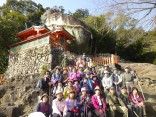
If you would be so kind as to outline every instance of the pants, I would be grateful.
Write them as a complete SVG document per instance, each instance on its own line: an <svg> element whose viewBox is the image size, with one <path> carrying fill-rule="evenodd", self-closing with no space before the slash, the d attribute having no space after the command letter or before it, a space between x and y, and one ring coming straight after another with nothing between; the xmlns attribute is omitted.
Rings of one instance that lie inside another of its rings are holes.
<svg viewBox="0 0 156 117"><path fill-rule="evenodd" d="M128 111L128 117L134 117L134 111L133 113L134 109L134 106L132 105L127 105Z"/></svg>
<svg viewBox="0 0 156 117"><path fill-rule="evenodd" d="M128 95L130 93L132 88L134 87L134 83L132 82L126 82L126 84Z"/></svg>
<svg viewBox="0 0 156 117"><path fill-rule="evenodd" d="M58 114L54 113L53 116L54 117L62 117Z"/></svg>
<svg viewBox="0 0 156 117"><path fill-rule="evenodd" d="M67 113L66 117L79 117L79 113L67 112Z"/></svg>
<svg viewBox="0 0 156 117"><path fill-rule="evenodd" d="M144 104L139 104L141 105L134 105L135 110L136 114L140 117L144 117L142 116L146 115L146 109Z"/></svg>
<svg viewBox="0 0 156 117"><path fill-rule="evenodd" d="M88 113L82 112L81 113L81 117L88 117L92 117L92 112L90 111L86 112ZM87 115L88 116L86 116L86 115Z"/></svg>
<svg viewBox="0 0 156 117"><path fill-rule="evenodd" d="M116 110L114 110L111 106L110 109L111 117L115 117L115 111L116 111L123 114L123 117L128 117L128 112L125 107L120 106L116 106Z"/></svg>
<svg viewBox="0 0 156 117"><path fill-rule="evenodd" d="M100 114L99 110L95 110L94 112L96 116L97 117L105 117L105 114Z"/></svg>

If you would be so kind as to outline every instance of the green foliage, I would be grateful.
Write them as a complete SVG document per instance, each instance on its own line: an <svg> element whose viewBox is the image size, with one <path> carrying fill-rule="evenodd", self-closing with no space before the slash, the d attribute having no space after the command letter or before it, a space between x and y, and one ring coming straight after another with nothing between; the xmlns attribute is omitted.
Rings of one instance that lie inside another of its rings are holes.
<svg viewBox="0 0 156 117"><path fill-rule="evenodd" d="M76 12L72 14L74 17L79 19L88 17L89 16L89 12L88 9L78 9L75 11Z"/></svg>
<svg viewBox="0 0 156 117"><path fill-rule="evenodd" d="M77 44L76 40L72 40L70 43L70 46L69 44L70 47L69 46L70 50L71 52L77 54L79 53L79 50L76 48L78 48L78 44Z"/></svg>
<svg viewBox="0 0 156 117"><path fill-rule="evenodd" d="M0 51L0 74L3 74L6 70L8 63L8 53L5 51Z"/></svg>
<svg viewBox="0 0 156 117"><path fill-rule="evenodd" d="M4 69L2 70L0 70L2 72L4 72L7 66L9 50L9 46L14 43L20 41L15 38L15 36L16 34L22 30L29 27L33 25L39 25L40 23L40 18L41 16L44 12L45 11L41 4L37 4L34 2L30 0L26 1L22 0L19 1L15 0L7 0L6 4L5 4L2 6L0 6L0 63L3 63L1 64L0 65L0 69Z"/></svg>
<svg viewBox="0 0 156 117"><path fill-rule="evenodd" d="M91 47L92 47L92 53L115 53L115 44L116 42L115 38L115 34L113 30L111 30L109 26L106 22L105 16L103 15L99 15L101 16L90 16L82 20L91 27L92 31L93 39Z"/></svg>
<svg viewBox="0 0 156 117"><path fill-rule="evenodd" d="M43 65L41 69L40 74L42 77L44 75L45 71L49 70L48 69L46 65Z"/></svg>

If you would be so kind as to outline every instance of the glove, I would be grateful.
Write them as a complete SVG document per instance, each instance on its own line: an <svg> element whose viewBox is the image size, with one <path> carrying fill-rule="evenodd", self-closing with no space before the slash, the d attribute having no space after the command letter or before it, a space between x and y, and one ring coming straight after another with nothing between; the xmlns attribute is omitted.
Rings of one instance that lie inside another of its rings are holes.
<svg viewBox="0 0 156 117"><path fill-rule="evenodd" d="M99 113L102 114L103 114L103 110L101 109L99 109Z"/></svg>

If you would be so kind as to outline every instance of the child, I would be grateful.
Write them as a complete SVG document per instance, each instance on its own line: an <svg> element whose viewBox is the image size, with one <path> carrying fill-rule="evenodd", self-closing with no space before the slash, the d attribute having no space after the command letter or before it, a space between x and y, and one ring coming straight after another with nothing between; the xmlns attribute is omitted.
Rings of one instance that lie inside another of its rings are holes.
<svg viewBox="0 0 156 117"><path fill-rule="evenodd" d="M79 112L76 98L76 94L74 90L70 90L69 93L68 98L66 100L68 112L67 111L67 116L65 117L79 117Z"/></svg>
<svg viewBox="0 0 156 117"><path fill-rule="evenodd" d="M133 104L135 108L136 112L138 115L140 117L146 116L146 111L143 98L141 96L140 94L139 96L138 89L135 87L132 88L132 93L130 93L130 97L131 101Z"/></svg>
<svg viewBox="0 0 156 117"><path fill-rule="evenodd" d="M91 106L92 108L91 99L90 101L90 96L87 94L86 89L85 87L82 87L81 90L82 95L80 96L79 103L78 104L80 109L81 115L81 117L85 117L83 116L88 117L92 117Z"/></svg>
<svg viewBox="0 0 156 117"><path fill-rule="evenodd" d="M100 90L101 92L100 87L96 86L94 90L95 92L95 93L92 97L92 103L95 110L94 112L97 117L106 117L106 113L105 110L107 109L106 102L104 101L100 95Z"/></svg>
<svg viewBox="0 0 156 117"><path fill-rule="evenodd" d="M41 112L47 117L49 117L50 116L52 111L51 107L48 102L48 98L49 99L47 94L43 94L41 98L42 102L40 102L37 106L36 112L37 110L37 112Z"/></svg>

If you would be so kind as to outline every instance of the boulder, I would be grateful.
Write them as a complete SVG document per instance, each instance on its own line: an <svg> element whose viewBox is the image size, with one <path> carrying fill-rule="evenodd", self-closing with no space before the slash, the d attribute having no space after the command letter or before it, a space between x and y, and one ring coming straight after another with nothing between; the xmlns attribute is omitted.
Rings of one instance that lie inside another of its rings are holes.
<svg viewBox="0 0 156 117"><path fill-rule="evenodd" d="M51 9L50 9L46 11L41 17L42 22L51 30L56 29L54 28L62 27L66 30L73 36L74 36L76 40L78 45L79 45L79 48L77 48L82 54L86 48L87 49L89 45L88 45L90 40L92 39L91 29L83 22L76 18L70 15L64 14L60 12L56 12Z"/></svg>

